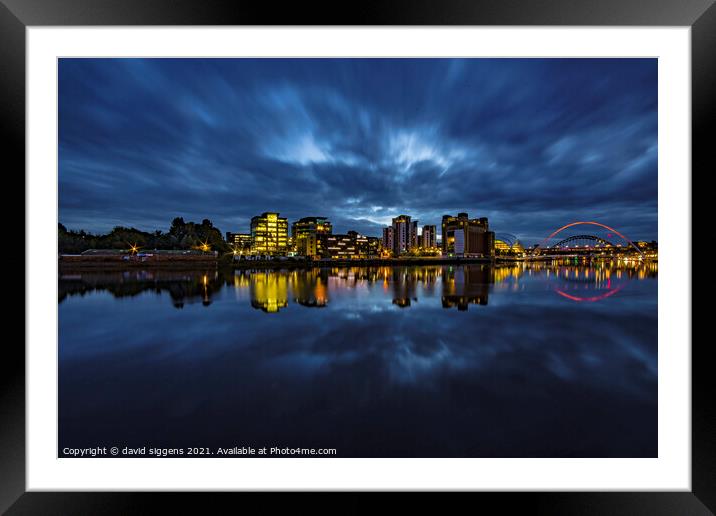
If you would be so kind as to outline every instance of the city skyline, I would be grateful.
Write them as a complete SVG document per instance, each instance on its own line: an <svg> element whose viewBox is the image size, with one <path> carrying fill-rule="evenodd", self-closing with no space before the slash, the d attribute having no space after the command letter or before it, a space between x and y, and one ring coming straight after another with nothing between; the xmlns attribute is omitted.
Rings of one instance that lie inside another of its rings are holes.
<svg viewBox="0 0 716 516"><path fill-rule="evenodd" d="M422 225L440 225L441 215L465 212L490 219L491 229L515 234L527 245L537 243L554 229L574 220L598 220L619 229L633 240L657 240L657 63L652 59L61 59L59 69L59 220L71 228L105 233L118 224L145 230L164 229L175 215L191 220L211 219L222 231L244 232L255 214L275 210L292 221L308 216L328 216L339 235L351 230L375 237L399 214L409 214Z"/></svg>

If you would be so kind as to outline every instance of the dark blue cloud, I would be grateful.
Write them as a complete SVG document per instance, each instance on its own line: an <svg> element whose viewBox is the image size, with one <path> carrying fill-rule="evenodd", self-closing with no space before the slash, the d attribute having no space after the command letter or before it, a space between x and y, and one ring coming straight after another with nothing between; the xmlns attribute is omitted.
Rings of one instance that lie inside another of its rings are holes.
<svg viewBox="0 0 716 516"><path fill-rule="evenodd" d="M536 242L561 225L576 220L596 220L618 228L634 239L657 239L657 60L651 59L61 59L59 67L59 220L71 228L103 232L118 224L147 230L166 229L175 215L196 221L208 217L224 231L247 231L250 217L264 211L276 210L291 220L308 215L329 216L338 232L354 229L374 236L395 215L408 212L422 224L439 224L441 215L465 210L472 216L488 216L493 229L518 235L528 243Z"/></svg>

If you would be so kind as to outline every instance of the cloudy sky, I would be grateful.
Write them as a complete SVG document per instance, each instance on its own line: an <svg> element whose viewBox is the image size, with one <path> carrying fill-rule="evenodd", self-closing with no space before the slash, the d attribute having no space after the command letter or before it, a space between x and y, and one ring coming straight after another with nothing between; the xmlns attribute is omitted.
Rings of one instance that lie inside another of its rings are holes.
<svg viewBox="0 0 716 516"><path fill-rule="evenodd" d="M328 216L337 232L356 230L377 237L391 218L404 212L424 224L440 224L441 215L465 211L475 217L487 216L492 230L516 235L526 243L536 243L560 226L576 220L594 220L614 227L633 239L657 239L657 59L61 59L59 69L59 220L69 228L105 232L117 225L166 230L175 215L190 220L210 219L223 231L247 232L251 216L276 210L291 221L304 216Z"/></svg>

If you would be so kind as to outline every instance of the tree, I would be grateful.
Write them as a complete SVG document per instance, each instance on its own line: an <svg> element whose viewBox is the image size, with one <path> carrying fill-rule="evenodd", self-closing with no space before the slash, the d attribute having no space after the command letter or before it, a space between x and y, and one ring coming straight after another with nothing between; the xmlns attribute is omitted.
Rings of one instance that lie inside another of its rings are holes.
<svg viewBox="0 0 716 516"><path fill-rule="evenodd" d="M183 217L177 217L172 220L171 226L169 232L173 235L177 236L184 230L185 224Z"/></svg>
<svg viewBox="0 0 716 516"><path fill-rule="evenodd" d="M68 254L77 254L89 249L128 249L133 246L148 249L192 249L201 247L206 243L213 250L225 253L231 250L224 240L221 231L208 219L203 219L201 225L194 222L186 222L181 216L173 219L168 233L164 233L160 230L146 232L132 227L116 226L109 233L102 235L93 235L83 230L77 231L68 230L62 223L58 224L58 252Z"/></svg>

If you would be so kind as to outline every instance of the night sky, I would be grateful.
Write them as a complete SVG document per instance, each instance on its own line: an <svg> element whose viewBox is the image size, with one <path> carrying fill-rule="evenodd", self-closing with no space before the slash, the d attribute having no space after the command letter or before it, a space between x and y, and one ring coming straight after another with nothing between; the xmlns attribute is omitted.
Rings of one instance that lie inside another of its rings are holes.
<svg viewBox="0 0 716 516"><path fill-rule="evenodd" d="M558 227L576 220L594 220L614 227L632 239L657 240L657 59L61 59L59 66L59 220L69 228L105 233L117 225L167 231L174 216L196 221L209 217L221 231L248 232L250 218L265 211L278 211L291 221L304 216L329 216L338 234L352 229L377 237L392 217L405 213L425 224L440 225L441 215L467 211L471 217L488 217L491 229L516 235L526 244L538 242ZM580 232L599 233L584 227Z"/></svg>

